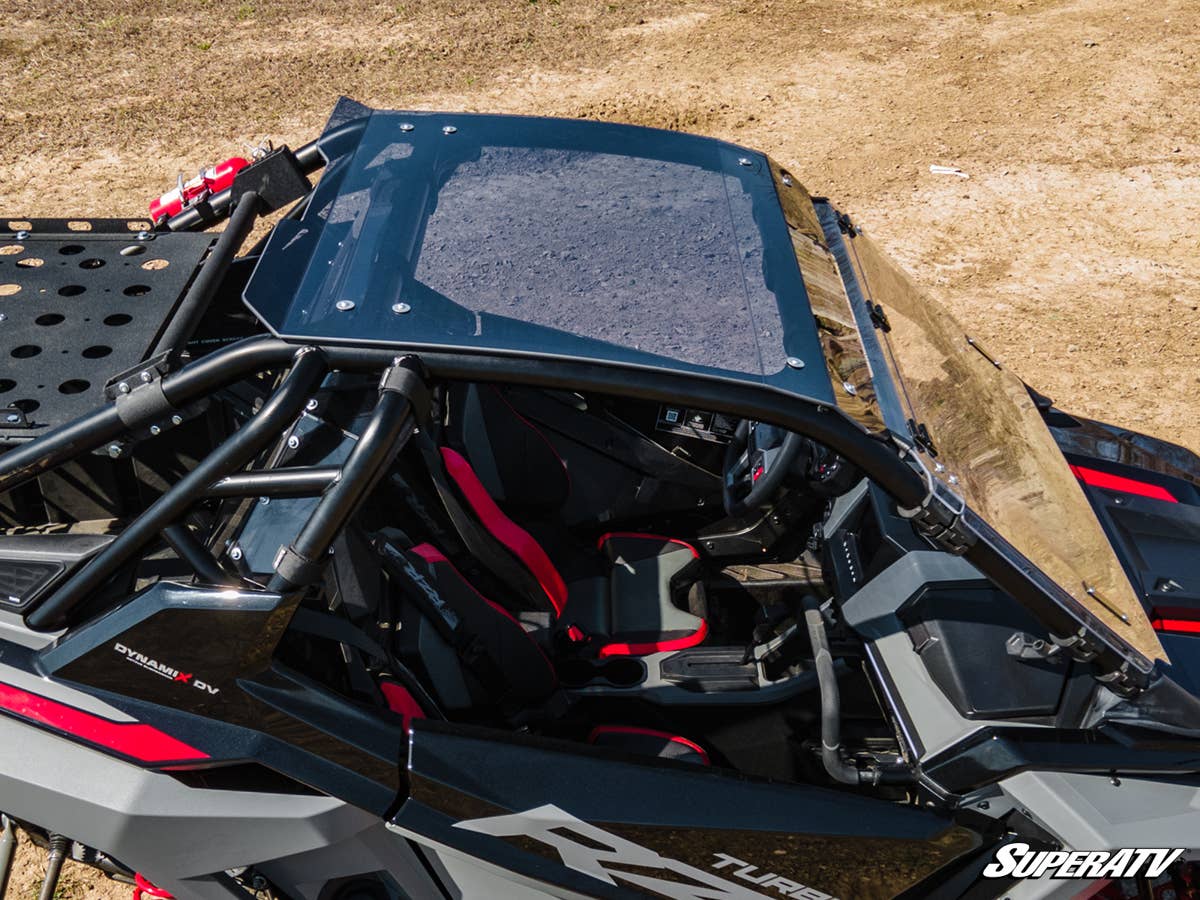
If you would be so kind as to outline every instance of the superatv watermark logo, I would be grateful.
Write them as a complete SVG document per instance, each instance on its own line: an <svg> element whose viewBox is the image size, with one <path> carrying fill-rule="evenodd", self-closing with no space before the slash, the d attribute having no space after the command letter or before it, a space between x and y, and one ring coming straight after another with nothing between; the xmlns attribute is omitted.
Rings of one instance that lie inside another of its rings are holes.
<svg viewBox="0 0 1200 900"><path fill-rule="evenodd" d="M1183 849L1160 848L1124 849L1113 851L1033 851L1028 844L1015 842L998 848L995 861L984 868L983 873L986 878L1004 878L1098 879L1106 878L1115 880L1142 877L1152 879L1161 875L1184 853Z"/></svg>
<svg viewBox="0 0 1200 900"><path fill-rule="evenodd" d="M114 650L128 661L146 670L172 681L188 685L214 696L219 693L219 689L199 679L193 677L192 673L182 671L153 659L130 648L117 641L114 645Z"/></svg>
<svg viewBox="0 0 1200 900"><path fill-rule="evenodd" d="M786 897L796 900L836 900L831 895L757 867L727 854L717 853L710 867L740 880L732 881L706 870L672 859L585 822L555 806L549 804L523 812L459 822L454 827L497 837L529 837L554 848L565 866L613 886L619 886L618 881L673 900L757 900Z"/></svg>

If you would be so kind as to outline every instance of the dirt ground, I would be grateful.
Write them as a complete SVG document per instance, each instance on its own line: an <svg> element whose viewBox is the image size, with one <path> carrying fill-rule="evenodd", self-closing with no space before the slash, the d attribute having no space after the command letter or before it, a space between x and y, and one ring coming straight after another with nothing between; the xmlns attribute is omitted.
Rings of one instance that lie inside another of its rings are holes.
<svg viewBox="0 0 1200 900"><path fill-rule="evenodd" d="M199 167L266 138L297 145L315 136L340 92L375 106L479 110L600 118L700 132L764 149L800 177L813 193L830 195L958 316L995 356L1066 409L1115 422L1200 449L1200 243L1195 226L1200 217L1199 5L1190 0L1132 4L1123 0L791 0L712 3L431 0L396 3L320 0L292 3L161 0L153 4L16 0L0 24L0 210L7 215L142 214L147 200ZM960 167L970 178L930 174L931 163ZM33 890L28 867L15 887L23 897Z"/></svg>

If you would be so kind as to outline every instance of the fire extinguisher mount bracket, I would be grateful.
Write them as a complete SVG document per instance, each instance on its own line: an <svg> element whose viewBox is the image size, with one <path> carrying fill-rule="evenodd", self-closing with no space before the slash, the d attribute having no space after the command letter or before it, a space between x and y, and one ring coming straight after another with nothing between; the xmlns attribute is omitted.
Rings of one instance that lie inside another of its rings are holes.
<svg viewBox="0 0 1200 900"><path fill-rule="evenodd" d="M241 197L247 190L258 193L261 213L273 212L299 199L311 191L312 185L300 165L295 155L288 147L284 146L269 152L260 159L238 172L234 179L231 192L234 198Z"/></svg>

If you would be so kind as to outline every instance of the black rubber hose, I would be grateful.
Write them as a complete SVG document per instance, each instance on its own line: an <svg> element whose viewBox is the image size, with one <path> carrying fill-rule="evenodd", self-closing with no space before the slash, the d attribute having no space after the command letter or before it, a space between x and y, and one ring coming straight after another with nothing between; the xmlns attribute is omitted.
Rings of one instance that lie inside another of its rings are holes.
<svg viewBox="0 0 1200 900"><path fill-rule="evenodd" d="M835 780L845 784L858 785L863 783L862 772L855 766L847 762L841 755L840 732L840 694L832 656L830 652L823 619L816 598L805 595L803 602L805 619L812 647L821 703L820 732L822 761L827 773Z"/></svg>
<svg viewBox="0 0 1200 900"><path fill-rule="evenodd" d="M150 356L170 351L182 352L209 308L236 254L253 228L259 212L259 197L255 191L246 191L239 198L229 219L228 225L219 237L156 344Z"/></svg>
<svg viewBox="0 0 1200 900"><path fill-rule="evenodd" d="M185 514L190 506L203 496L214 482L244 466L281 434L288 425L302 410L308 398L317 388L328 370L324 355L314 348L303 348L295 354L293 366L283 382L254 416L225 441L218 446L122 531L119 536L28 615L27 623L34 629L49 629L61 625L71 610L103 585L120 567L131 559L166 526L172 524Z"/></svg>
<svg viewBox="0 0 1200 900"><path fill-rule="evenodd" d="M850 785L906 784L912 781L912 775L905 766L887 767L878 766L860 769L842 757L841 751L840 730L840 692L818 599L807 594L803 600L805 619L812 646L821 702L820 734L822 762L829 776L839 782Z"/></svg>

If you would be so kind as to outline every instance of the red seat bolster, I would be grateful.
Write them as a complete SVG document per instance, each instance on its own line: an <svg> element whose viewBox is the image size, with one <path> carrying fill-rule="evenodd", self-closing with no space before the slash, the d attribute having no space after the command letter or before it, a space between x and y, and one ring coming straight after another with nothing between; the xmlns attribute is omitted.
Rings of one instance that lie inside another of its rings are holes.
<svg viewBox="0 0 1200 900"><path fill-rule="evenodd" d="M524 564L538 582L548 599L556 615L561 615L567 599L567 588L561 576L537 541L503 512L491 497L465 458L453 449L442 446L440 453L447 472L472 508L483 526Z"/></svg>

